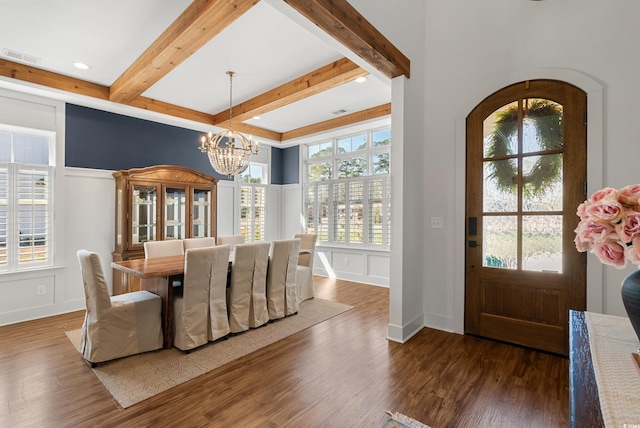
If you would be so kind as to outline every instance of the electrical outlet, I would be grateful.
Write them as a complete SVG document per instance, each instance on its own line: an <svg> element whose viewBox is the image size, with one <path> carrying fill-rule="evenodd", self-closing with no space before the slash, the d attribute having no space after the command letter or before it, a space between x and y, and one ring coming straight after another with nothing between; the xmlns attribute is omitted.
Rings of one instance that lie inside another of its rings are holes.
<svg viewBox="0 0 640 428"><path fill-rule="evenodd" d="M349 265L349 258L347 257L346 256L343 260L344 265L347 266Z"/></svg>
<svg viewBox="0 0 640 428"><path fill-rule="evenodd" d="M38 296L41 296L46 294L46 285L38 285L36 291Z"/></svg>
<svg viewBox="0 0 640 428"><path fill-rule="evenodd" d="M431 228L434 229L442 229L443 227L443 218L441 217L431 217Z"/></svg>

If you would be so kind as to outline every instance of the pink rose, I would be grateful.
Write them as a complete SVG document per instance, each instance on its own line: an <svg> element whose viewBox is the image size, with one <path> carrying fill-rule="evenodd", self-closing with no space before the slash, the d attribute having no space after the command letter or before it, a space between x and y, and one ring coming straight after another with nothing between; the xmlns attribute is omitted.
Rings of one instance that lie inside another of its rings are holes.
<svg viewBox="0 0 640 428"><path fill-rule="evenodd" d="M594 246L591 252L597 256L600 261L604 264L610 265L618 268L622 268L626 265L625 254L625 248L620 244L616 242L611 242Z"/></svg>
<svg viewBox="0 0 640 428"><path fill-rule="evenodd" d="M639 205L640 197L640 184L633 185L629 185L624 187L619 191L618 200L623 204L634 207Z"/></svg>
<svg viewBox="0 0 640 428"><path fill-rule="evenodd" d="M618 198L618 191L613 188L607 187L597 191L592 195L590 199L592 202L596 202L600 201L604 199L610 199L617 200Z"/></svg>
<svg viewBox="0 0 640 428"><path fill-rule="evenodd" d="M623 207L616 199L605 198L589 205L585 210L587 215L592 218L613 224L617 223L623 215Z"/></svg>
<svg viewBox="0 0 640 428"><path fill-rule="evenodd" d="M623 243L628 243L632 241L632 239L639 235L640 235L640 213L633 211L625 211L622 216L619 223L614 227L617 233Z"/></svg>
<svg viewBox="0 0 640 428"><path fill-rule="evenodd" d="M640 238L636 238L632 240L632 245L626 246L624 255L626 259L630 262L639 266L640 266Z"/></svg>
<svg viewBox="0 0 640 428"><path fill-rule="evenodd" d="M590 243L588 240L583 240L580 235L576 234L574 241L576 248L579 252L584 252L591 248Z"/></svg>
<svg viewBox="0 0 640 428"><path fill-rule="evenodd" d="M594 245L618 241L618 237L615 229L610 223L602 223L591 219L587 219L580 222L575 230L576 235L576 239L580 240L581 242L580 248L576 245L578 249L585 248L583 244L587 244L589 247L593 247ZM586 251L586 247L585 249L581 251Z"/></svg>
<svg viewBox="0 0 640 428"><path fill-rule="evenodd" d="M588 200L579 205L576 212L577 216L579 216L581 220L584 220L588 218L586 211L587 207L592 203Z"/></svg>

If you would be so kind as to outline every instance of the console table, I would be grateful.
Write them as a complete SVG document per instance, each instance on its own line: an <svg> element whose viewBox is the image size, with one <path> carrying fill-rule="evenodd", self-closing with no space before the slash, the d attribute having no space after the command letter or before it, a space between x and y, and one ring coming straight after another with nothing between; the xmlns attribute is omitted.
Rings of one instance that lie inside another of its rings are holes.
<svg viewBox="0 0 640 428"><path fill-rule="evenodd" d="M570 426L575 428L584 427L604 427L603 423L594 371L592 362L588 332L584 312L571 310L569 320L570 351L569 355L570 361L569 365L570 389Z"/></svg>
<svg viewBox="0 0 640 428"><path fill-rule="evenodd" d="M570 311L570 427L640 426L640 373L632 358L632 353L637 352L640 344L627 318L588 312Z"/></svg>

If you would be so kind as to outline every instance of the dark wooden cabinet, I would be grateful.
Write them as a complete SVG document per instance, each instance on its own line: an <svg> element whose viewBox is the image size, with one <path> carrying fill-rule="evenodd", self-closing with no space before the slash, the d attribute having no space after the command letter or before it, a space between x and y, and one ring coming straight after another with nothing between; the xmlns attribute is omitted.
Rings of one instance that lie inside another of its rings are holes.
<svg viewBox="0 0 640 428"><path fill-rule="evenodd" d="M115 220L115 244L113 254L113 261L121 261L140 258L144 258L144 242L161 240L216 236L217 212L217 179L192 169L179 166L160 165L151 167L122 170L113 173L115 180L116 215ZM113 294L119 294L138 289L139 285L135 284L135 280L124 275L120 271L113 270Z"/></svg>

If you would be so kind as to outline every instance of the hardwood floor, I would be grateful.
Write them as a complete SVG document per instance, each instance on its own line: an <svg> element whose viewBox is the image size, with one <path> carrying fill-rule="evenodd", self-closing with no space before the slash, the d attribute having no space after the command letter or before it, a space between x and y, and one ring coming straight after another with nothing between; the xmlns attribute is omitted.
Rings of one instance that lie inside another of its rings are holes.
<svg viewBox="0 0 640 428"><path fill-rule="evenodd" d="M404 345L386 340L388 317L388 289L349 282L316 277L317 297L355 305L354 309L131 407L121 410L63 333L81 327L84 311L8 326L0 327L0 427L159 427L163 426L198 427L382 427L387 419L386 410L401 412L433 427L568 427L568 359L481 339L424 328Z"/></svg>

